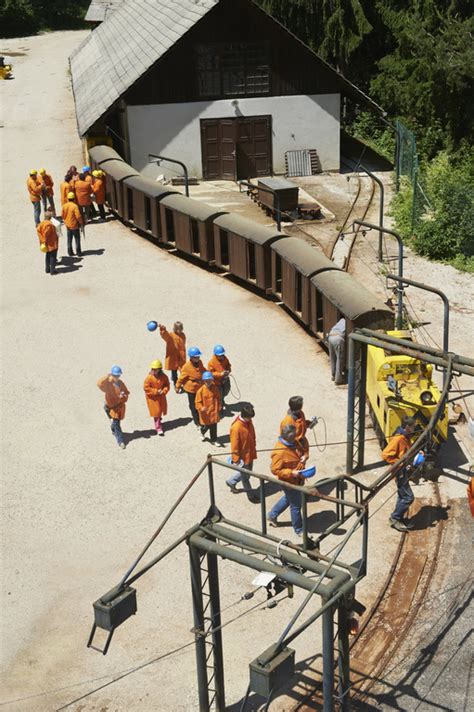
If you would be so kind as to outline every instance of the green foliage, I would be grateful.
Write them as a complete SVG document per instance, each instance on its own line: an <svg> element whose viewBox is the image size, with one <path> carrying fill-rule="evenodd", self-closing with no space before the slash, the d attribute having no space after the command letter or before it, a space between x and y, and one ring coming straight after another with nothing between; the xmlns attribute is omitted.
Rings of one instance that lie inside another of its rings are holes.
<svg viewBox="0 0 474 712"><path fill-rule="evenodd" d="M360 112L348 127L349 132L354 136L371 147L379 154L385 156L388 160L393 161L395 154L395 132L390 128L377 117L368 112Z"/></svg>
<svg viewBox="0 0 474 712"><path fill-rule="evenodd" d="M395 217L396 227L403 237L410 239L415 250L420 254L435 260L449 261L458 268L472 271L474 267L474 151L470 149L451 157L446 152L442 152L434 159L422 167L420 174L430 202L430 206L426 205L417 190L415 206L413 211L413 190L408 181L403 183L400 191L392 202L392 213Z"/></svg>
<svg viewBox="0 0 474 712"><path fill-rule="evenodd" d="M68 29L75 29L84 26L83 19L91 0L0 0L0 32L2 37L26 36L43 30Z"/></svg>

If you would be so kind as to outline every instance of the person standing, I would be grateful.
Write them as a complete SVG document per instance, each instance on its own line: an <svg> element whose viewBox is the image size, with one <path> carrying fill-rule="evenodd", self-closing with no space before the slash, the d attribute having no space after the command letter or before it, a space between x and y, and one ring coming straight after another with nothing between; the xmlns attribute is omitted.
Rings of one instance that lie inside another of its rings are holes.
<svg viewBox="0 0 474 712"><path fill-rule="evenodd" d="M346 320L342 318L331 328L328 337L328 344L331 367L331 378L337 385L344 384L345 355Z"/></svg>
<svg viewBox="0 0 474 712"><path fill-rule="evenodd" d="M75 202L75 195L72 191L67 194L67 201L62 207L62 216L67 229L67 248L69 256L74 256L73 245L73 238L75 242L77 256L82 256L81 245L80 232L83 225L84 221L78 206Z"/></svg>
<svg viewBox="0 0 474 712"><path fill-rule="evenodd" d="M37 226L37 232L39 239L41 251L45 253L45 272L52 275L56 275L56 265L59 239L56 229L51 221L52 215L51 211L46 211L44 218Z"/></svg>
<svg viewBox="0 0 474 712"><path fill-rule="evenodd" d="M281 481L296 485L303 485L306 479L299 473L304 467L303 461L305 455L296 442L296 429L294 425L285 425L271 454L271 471ZM301 492L291 489L282 487L283 495L272 508L268 515L269 524L274 527L278 526L277 517L290 507L291 522L295 532L299 537L303 532L303 526L301 512Z"/></svg>
<svg viewBox="0 0 474 712"><path fill-rule="evenodd" d="M208 370L212 373L216 383L219 387L221 393L222 411L225 407L225 398L228 394L230 390L230 382L231 364L225 353L225 349L221 344L217 344L213 350L213 355L208 364Z"/></svg>
<svg viewBox="0 0 474 712"><path fill-rule="evenodd" d="M208 371L203 371L202 378L203 385L198 389L195 399L195 407L198 412L200 425L202 442L207 440L206 434L209 430L211 444L221 447L221 444L217 442L217 424L220 420L221 402L220 390L214 381L212 373Z"/></svg>
<svg viewBox="0 0 474 712"><path fill-rule="evenodd" d="M104 175L101 170L95 170L92 175L93 175L92 189L94 194L95 199L98 209L100 217L100 221L105 221L106 217L105 212L105 206L104 208L106 197L105 182L103 177Z"/></svg>
<svg viewBox="0 0 474 712"><path fill-rule="evenodd" d="M189 360L183 366L175 386L176 392L180 393L184 391L187 393L189 406L194 423L200 430L200 423L199 416L195 404L196 394L202 383L202 375L205 370L204 366L200 358L202 354L199 348L194 346L189 348L188 353Z"/></svg>
<svg viewBox="0 0 474 712"><path fill-rule="evenodd" d="M406 464L398 469L396 474L397 488L397 500L394 511L390 514L389 521L392 527L398 531L405 532L413 528L413 525L404 517L414 499L414 495L409 482L410 476L413 469L412 464ZM416 425L416 421L413 417L405 416L400 427L395 432L382 452L383 459L389 464L393 464L397 462L407 453L411 446L411 440L415 431Z"/></svg>
<svg viewBox="0 0 474 712"><path fill-rule="evenodd" d="M35 226L38 226L41 220L41 195L42 193L41 186L37 178L37 172L35 169L31 169L27 181L27 188L30 200L32 204L33 208Z"/></svg>
<svg viewBox="0 0 474 712"><path fill-rule="evenodd" d="M74 192L71 186L73 186L72 178L72 174L68 173L64 176L64 181L60 185L60 192L61 206L63 206L67 203L68 195L71 191L74 195Z"/></svg>
<svg viewBox="0 0 474 712"><path fill-rule="evenodd" d="M294 425L296 430L295 441L298 446L302 449L307 460L309 456L309 443L306 437L307 428L311 425L311 421L307 420L303 408L304 402L302 396L294 396L290 398L288 403L289 407L287 414L282 420L280 424L280 434L282 433L283 429L286 425Z"/></svg>
<svg viewBox="0 0 474 712"><path fill-rule="evenodd" d="M249 470L253 470L253 462L257 458L255 429L252 420L255 415L254 407L250 402L242 405L241 413L236 417L232 424L230 429L231 463ZM236 486L240 480L250 502L257 503L260 501L259 496L253 492L250 482L250 477L246 473L236 471L225 481L233 494L238 492Z"/></svg>
<svg viewBox="0 0 474 712"><path fill-rule="evenodd" d="M125 418L126 404L129 396L129 392L125 384L120 378L123 372L119 365L113 365L109 374L100 379L97 383L98 388L105 394L105 400L104 409L108 417L111 421L111 430L120 448L123 449L126 447L121 426L121 421Z"/></svg>
<svg viewBox="0 0 474 712"><path fill-rule="evenodd" d="M170 388L170 383L168 377L162 370L162 362L158 359L151 362L150 371L144 382L144 388L146 400L150 415L154 420L155 429L159 436L164 436L162 421L163 416L167 414L167 400L166 396Z"/></svg>
<svg viewBox="0 0 474 712"><path fill-rule="evenodd" d="M81 173L80 177L74 182L74 190L76 195L76 199L82 216L84 220L84 224L90 219L92 200L92 184L91 180L86 180L88 174ZM91 178L90 174L88 177Z"/></svg>
<svg viewBox="0 0 474 712"><path fill-rule="evenodd" d="M171 375L172 381L175 387L178 379L178 373L182 368L186 360L186 336L183 329L184 329L182 322L176 321L173 326L173 332L168 332L165 326L161 324L159 326L161 338L165 341L166 345L165 366L166 370L171 370Z"/></svg>
<svg viewBox="0 0 474 712"><path fill-rule="evenodd" d="M42 191L42 195L43 209L45 213L49 202L49 208L53 215L57 215L56 214L54 199L54 182L50 174L48 174L44 168L41 168L39 172L38 181L41 186Z"/></svg>

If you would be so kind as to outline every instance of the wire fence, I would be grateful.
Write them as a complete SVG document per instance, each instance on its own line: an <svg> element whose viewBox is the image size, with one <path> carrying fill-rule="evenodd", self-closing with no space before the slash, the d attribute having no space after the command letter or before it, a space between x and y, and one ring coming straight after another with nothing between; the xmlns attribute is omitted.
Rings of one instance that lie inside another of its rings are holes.
<svg viewBox="0 0 474 712"><path fill-rule="evenodd" d="M412 188L411 234L414 232L426 208L431 208L431 204L425 188L423 187L420 176L419 163L415 134L397 119L396 124L397 145L396 158L396 181L397 191L399 190L401 177L408 178Z"/></svg>

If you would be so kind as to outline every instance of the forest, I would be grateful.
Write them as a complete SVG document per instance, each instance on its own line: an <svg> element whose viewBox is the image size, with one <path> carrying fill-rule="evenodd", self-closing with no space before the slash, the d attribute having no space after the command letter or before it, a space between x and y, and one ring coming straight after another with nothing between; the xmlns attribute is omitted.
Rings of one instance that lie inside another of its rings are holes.
<svg viewBox="0 0 474 712"><path fill-rule="evenodd" d="M447 261L459 268L474 271L474 165L473 134L474 18L469 0L256 0L256 2L378 103L386 112L386 121L352 106L346 114L344 129L393 160L396 140L395 120L416 136L416 172L401 181L400 190L391 206L397 228L414 249L432 259ZM83 18L90 0L0 0L0 27L2 37L23 36L46 30L84 27Z"/></svg>

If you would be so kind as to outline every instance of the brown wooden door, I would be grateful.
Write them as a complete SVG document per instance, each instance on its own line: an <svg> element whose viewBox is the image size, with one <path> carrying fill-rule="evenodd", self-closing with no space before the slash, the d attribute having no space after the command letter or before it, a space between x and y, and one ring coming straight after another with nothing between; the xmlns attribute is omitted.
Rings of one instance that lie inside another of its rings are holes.
<svg viewBox="0 0 474 712"><path fill-rule="evenodd" d="M211 119L201 120L201 139L203 178L211 180L216 179L233 180L268 175L272 173L271 115L258 117L240 117L225 119Z"/></svg>

